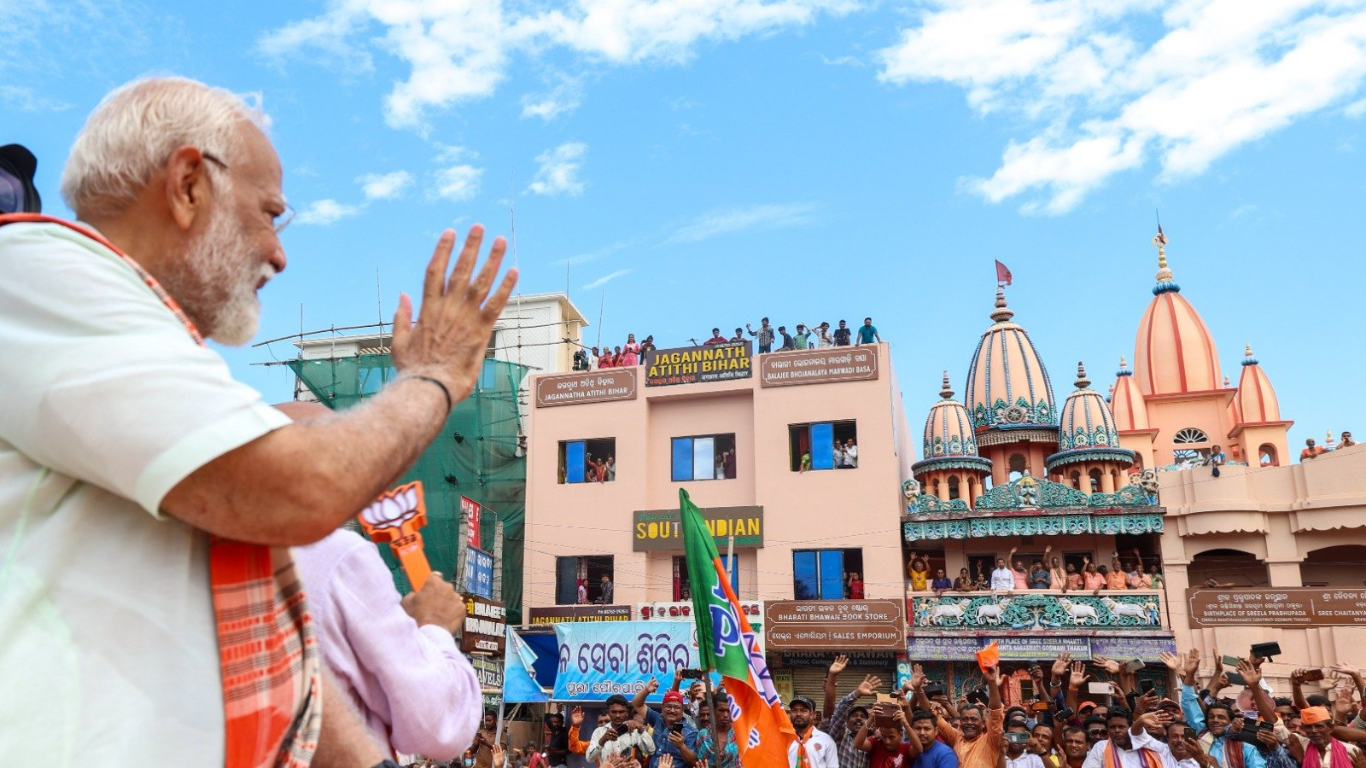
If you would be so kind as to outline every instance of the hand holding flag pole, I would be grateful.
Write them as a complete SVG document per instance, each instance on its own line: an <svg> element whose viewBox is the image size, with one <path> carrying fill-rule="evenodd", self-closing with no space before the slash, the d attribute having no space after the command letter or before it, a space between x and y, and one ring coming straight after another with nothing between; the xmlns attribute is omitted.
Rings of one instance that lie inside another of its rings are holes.
<svg viewBox="0 0 1366 768"><path fill-rule="evenodd" d="M399 561L414 591L420 590L432 573L419 529L426 525L425 500L421 481L414 481L385 492L359 514L358 519L367 536L377 543L388 542L394 555Z"/></svg>

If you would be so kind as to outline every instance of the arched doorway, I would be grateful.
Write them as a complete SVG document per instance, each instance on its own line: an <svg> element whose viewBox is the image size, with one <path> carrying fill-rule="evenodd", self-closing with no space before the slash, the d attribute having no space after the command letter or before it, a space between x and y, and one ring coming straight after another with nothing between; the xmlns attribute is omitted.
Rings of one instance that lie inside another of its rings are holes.
<svg viewBox="0 0 1366 768"><path fill-rule="evenodd" d="M1259 462L1260 466L1280 466L1277 449L1272 444L1263 444L1258 448Z"/></svg>
<svg viewBox="0 0 1366 768"><path fill-rule="evenodd" d="M1214 549L1195 555L1188 568L1189 582L1192 587L1201 587L1211 580L1223 586L1240 587L1260 587L1270 585L1266 565L1255 554L1233 549Z"/></svg>
<svg viewBox="0 0 1366 768"><path fill-rule="evenodd" d="M1313 550L1307 554L1300 567L1303 586L1344 587L1361 587L1366 584L1366 546L1358 545L1340 545Z"/></svg>

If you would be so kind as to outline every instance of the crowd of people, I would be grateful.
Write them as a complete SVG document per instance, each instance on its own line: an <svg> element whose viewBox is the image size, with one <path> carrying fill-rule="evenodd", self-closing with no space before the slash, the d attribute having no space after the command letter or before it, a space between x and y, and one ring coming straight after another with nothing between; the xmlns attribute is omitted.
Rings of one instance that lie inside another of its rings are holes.
<svg viewBox="0 0 1366 768"><path fill-rule="evenodd" d="M747 335L756 341L758 354L787 351L867 344L881 342L879 331L873 324L871 317L865 317L862 325L852 330L844 319L839 321L837 327L832 328L829 322L823 322L818 325L796 324L794 332L789 333L786 325L772 326L768 317L763 317L757 330L747 323L744 329L737 327L731 337L724 336L719 327L711 328L711 336L701 343L694 338L689 340L696 346L703 346L743 342ZM573 370L581 371L634 366L641 364L649 351L656 348L653 335L648 335L638 342L634 334L629 334L625 345L581 347L575 351L572 364Z"/></svg>
<svg viewBox="0 0 1366 768"><path fill-rule="evenodd" d="M981 561L977 562L975 575L967 567L961 568L956 579L949 579L944 568L936 568L931 576L929 557L913 551L907 563L907 574L911 591L940 593L947 592L1054 590L1062 592L1092 592L1149 589L1160 589L1166 586L1158 562L1152 562L1145 568L1143 555L1135 548L1132 560L1122 560L1118 552L1113 552L1110 565L1098 564L1085 556L1079 569L1076 563L1064 563L1060 557L1052 556L1051 545L1026 568L1025 561L1014 558L1019 548L1012 548L1006 557L997 558L995 569L987 573Z"/></svg>
<svg viewBox="0 0 1366 768"><path fill-rule="evenodd" d="M846 696L837 696L839 675L848 667L849 657L837 656L826 672L822 706L808 696L792 696L786 709L798 738L788 751L790 768L1366 768L1366 725L1360 701L1366 682L1360 669L1340 663L1327 670L1294 670L1288 696L1276 696L1261 674L1266 659L1252 653L1235 659L1215 653L1212 674L1200 678L1202 654L1193 648L1185 654L1163 653L1161 659L1177 685L1170 691L1131 665L1096 655L1088 664L1062 653L1049 665L1030 666L1028 694L1006 705L1010 690L1000 666L982 666L980 687L952 697L943 681L930 680L921 665L888 697L878 676L867 675ZM617 768L740 768L725 690L717 690L710 702L701 684L666 692L658 710L645 703L659 685L651 678L630 701L620 694L608 697L590 733L581 707L574 707L567 724L561 712L546 715L542 749L510 750L477 739L464 763L482 768L549 768L566 764L573 753L584 757L589 764ZM1310 683L1330 679L1319 687L1328 694L1308 691Z"/></svg>

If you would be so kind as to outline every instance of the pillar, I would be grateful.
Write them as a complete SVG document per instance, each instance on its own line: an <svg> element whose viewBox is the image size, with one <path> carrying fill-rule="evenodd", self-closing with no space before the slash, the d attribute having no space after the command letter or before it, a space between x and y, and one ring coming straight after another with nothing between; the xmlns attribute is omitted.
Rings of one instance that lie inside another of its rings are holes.
<svg viewBox="0 0 1366 768"><path fill-rule="evenodd" d="M1112 494L1116 491L1114 480L1113 470L1102 469L1100 477L1100 489L1102 493Z"/></svg>

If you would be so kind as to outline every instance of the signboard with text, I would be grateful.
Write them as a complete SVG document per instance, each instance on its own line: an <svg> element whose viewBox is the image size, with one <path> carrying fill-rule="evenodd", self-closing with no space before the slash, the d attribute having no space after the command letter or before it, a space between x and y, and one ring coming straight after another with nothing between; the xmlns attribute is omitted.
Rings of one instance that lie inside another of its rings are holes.
<svg viewBox="0 0 1366 768"><path fill-rule="evenodd" d="M468 547L465 562L464 585L466 593L492 600L494 559L492 554L478 548Z"/></svg>
<svg viewBox="0 0 1366 768"><path fill-rule="evenodd" d="M646 386L661 386L713 382L750 378L752 374L750 341L666 349L653 349L647 352L642 362L646 378Z"/></svg>
<svg viewBox="0 0 1366 768"><path fill-rule="evenodd" d="M462 495L460 499L461 511L465 521L467 534L466 543L470 548L479 548L481 544L480 533L481 511L481 505L477 502Z"/></svg>
<svg viewBox="0 0 1366 768"><path fill-rule="evenodd" d="M879 374L877 348L872 346L864 347L843 346L801 351L792 351L763 356L760 360L760 382L762 387L775 387L878 379Z"/></svg>
<svg viewBox="0 0 1366 768"><path fill-rule="evenodd" d="M599 706L608 695L619 694L632 698L652 676L659 681L659 689L646 700L657 704L672 686L675 669L699 666L694 623L689 621L659 622L632 622L579 624L569 623L557 625L558 663L553 699L563 702L590 702Z"/></svg>
<svg viewBox="0 0 1366 768"><path fill-rule="evenodd" d="M702 515L719 549L725 551L730 535L735 537L734 545L738 548L763 548L763 506L744 506L740 507L714 507L700 509ZM684 550L678 508L657 510L641 510L633 512L633 551Z"/></svg>
<svg viewBox="0 0 1366 768"><path fill-rule="evenodd" d="M1189 615L1192 627L1245 626L1284 627L1366 625L1366 589L1325 587L1311 588L1268 588L1245 589L1195 588L1188 590Z"/></svg>
<svg viewBox="0 0 1366 768"><path fill-rule="evenodd" d="M996 641L1003 661L1051 661L1066 651L1074 660L1088 660L1096 655L1116 659L1139 659L1152 663L1160 662L1162 652L1175 652L1175 641L1172 637L1121 635L1097 635L1093 636L1038 634L1031 633L957 636L949 635L926 635L922 633L909 638L907 645L908 658L918 661L974 661L976 652Z"/></svg>
<svg viewBox="0 0 1366 768"><path fill-rule="evenodd" d="M901 601L893 599L873 599L869 600L787 601L768 602L765 607L767 646L769 650L806 649L881 649L901 651L905 648L906 636Z"/></svg>
<svg viewBox="0 0 1366 768"><path fill-rule="evenodd" d="M632 620L632 611L629 605L586 605L569 605L529 608L527 614L527 623L531 625L542 625L572 622L623 622Z"/></svg>
<svg viewBox="0 0 1366 768"><path fill-rule="evenodd" d="M578 372L545 376L536 380L535 403L537 408L636 399L638 368L634 367L600 369L589 372Z"/></svg>
<svg viewBox="0 0 1366 768"><path fill-rule="evenodd" d="M476 652L503 654L506 638L505 609L502 603L468 595L465 599L467 613L462 630L461 643L462 651L467 653Z"/></svg>

